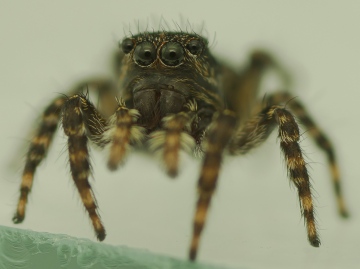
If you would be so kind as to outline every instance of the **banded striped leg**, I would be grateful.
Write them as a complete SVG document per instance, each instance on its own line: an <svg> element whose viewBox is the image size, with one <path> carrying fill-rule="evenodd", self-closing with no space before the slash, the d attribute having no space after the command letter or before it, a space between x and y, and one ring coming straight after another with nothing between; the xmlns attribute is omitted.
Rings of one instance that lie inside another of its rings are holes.
<svg viewBox="0 0 360 269"><path fill-rule="evenodd" d="M208 210L214 190L215 191L222 158L222 154L233 134L237 121L234 114L228 110L226 110L218 116L211 125L207 137L207 145L205 145L205 155L203 164L198 183L198 198L194 220L193 234L190 248L189 257L190 260L195 260L197 255L197 251L202 230L203 230Z"/></svg>
<svg viewBox="0 0 360 269"><path fill-rule="evenodd" d="M116 109L116 104L114 101L114 96L116 96L117 89L113 81L108 79L102 78L96 79L89 79L77 84L70 92L70 96L72 95L81 93L85 91L94 92L97 94L97 99L98 101L97 106L98 108L106 118L110 117Z"/></svg>
<svg viewBox="0 0 360 269"><path fill-rule="evenodd" d="M229 144L229 151L233 154L243 154L252 148L258 145L266 139L277 123L278 127L278 133L280 140L280 147L285 157L289 178L294 183L297 188L299 197L302 214L305 219L307 229L308 239L312 246L319 247L320 243L315 223L313 205L309 177L304 159L298 142L300 138L299 128L292 115L289 111L278 106L272 105L264 109L255 117L247 122Z"/></svg>
<svg viewBox="0 0 360 269"><path fill-rule="evenodd" d="M169 176L173 177L177 176L178 171L179 159L179 155L180 149L190 152L195 146L195 142L193 138L189 133L191 130L191 125L196 115L197 105L195 101L191 101L185 106L188 111L183 111L176 114L169 115L163 118L163 130L157 131L152 133L150 143L150 149L154 151L162 150L162 156L167 172Z"/></svg>
<svg viewBox="0 0 360 269"><path fill-rule="evenodd" d="M118 102L118 107L114 115L110 119L109 125L108 129L104 135L104 140L106 143L110 143L110 154L108 162L108 168L111 170L115 170L123 161L130 143L136 144L141 142L144 137L145 129L135 124L140 116L138 110L134 109L128 109L126 106L124 101L121 98Z"/></svg>
<svg viewBox="0 0 360 269"><path fill-rule="evenodd" d="M65 101L65 97L59 97L54 100L45 110L38 130L34 138L32 139L28 153L27 152L25 167L22 176L22 180L20 188L20 195L18 203L16 212L13 218L13 223L20 223L24 220L25 216L25 211L29 193L31 190L33 184L34 176L36 169L41 162L45 157L50 145L54 134L57 128L60 116L61 108Z"/></svg>
<svg viewBox="0 0 360 269"><path fill-rule="evenodd" d="M40 125L35 136L32 140L26 157L25 167L22 176L22 180L20 188L20 195L16 212L13 218L13 223L20 223L24 220L28 196L33 184L34 176L36 170L38 166L45 157L50 146L53 137L56 131L60 117L62 107L66 100L66 97L60 97L53 100L49 106L44 111ZM86 87L92 87L99 92L100 103L105 107L107 106L110 93L113 92L113 85L107 80L89 80L88 82L80 84L71 91L73 93L81 92Z"/></svg>
<svg viewBox="0 0 360 269"><path fill-rule="evenodd" d="M306 128L311 136L315 141L317 145L327 156L328 163L330 167L331 176L334 190L337 201L337 205L339 214L343 217L348 217L348 211L344 201L339 171L334 150L334 149L330 141L311 118L303 105L296 99L291 99L292 97L289 93L285 92L280 92L273 95L270 101L273 103L284 103L288 102L286 106L290 109L299 120Z"/></svg>
<svg viewBox="0 0 360 269"><path fill-rule="evenodd" d="M89 119L93 119L95 109L91 103L82 95L74 95L68 99L64 105L62 115L62 123L65 134L68 136L68 145L70 166L72 177L80 195L82 202L90 217L98 240L100 241L104 240L106 233L97 210L97 206L95 197L88 180L90 173L90 167L88 147L87 148L88 139L86 135L86 130L89 130Z"/></svg>

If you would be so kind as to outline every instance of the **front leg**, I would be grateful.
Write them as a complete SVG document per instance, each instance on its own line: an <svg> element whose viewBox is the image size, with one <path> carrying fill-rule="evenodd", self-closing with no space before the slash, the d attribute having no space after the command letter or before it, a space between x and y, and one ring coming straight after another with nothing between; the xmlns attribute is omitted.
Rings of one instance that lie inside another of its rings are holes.
<svg viewBox="0 0 360 269"><path fill-rule="evenodd" d="M299 128L292 114L287 110L276 105L270 105L265 108L241 127L229 144L229 150L231 154L245 154L251 149L262 143L269 135L276 125L278 126L278 133L280 140L280 147L285 157L289 178L295 185L298 191L301 209L301 212L305 219L307 229L308 239L311 245L315 247L319 247L320 243L317 231L314 213L309 176L299 143L300 135Z"/></svg>
<svg viewBox="0 0 360 269"><path fill-rule="evenodd" d="M57 128L60 117L62 107L65 101L65 97L59 97L54 100L45 110L43 114L42 120L35 136L32 140L26 158L25 166L23 172L22 176L22 180L20 188L20 195L15 215L13 218L13 223L20 223L24 220L25 216L26 206L29 194L31 190L33 184L34 176L36 170L38 166L45 157L50 146L52 140Z"/></svg>
<svg viewBox="0 0 360 269"><path fill-rule="evenodd" d="M62 108L68 98L65 96L61 96L56 98L48 105L43 113L42 118L38 127L35 135L31 140L29 149L27 153L20 188L20 195L15 214L13 218L13 223L20 223L24 220L28 198L32 188L35 174L37 168L45 157L49 149L60 120ZM100 106L104 108L103 114L108 114L109 108L113 113L115 106L110 101L110 95L113 101L115 89L114 85L110 80L104 79L90 79L79 84L71 90L69 91L71 95L80 93L86 88L98 93ZM97 123L93 124L89 123L89 130L95 143L101 143L101 141L97 139L100 129L96 130L99 126ZM91 118L97 119L99 114L93 110L96 116ZM95 125L95 128L90 127Z"/></svg>
<svg viewBox="0 0 360 269"><path fill-rule="evenodd" d="M88 133L93 136L96 135L101 135L105 127L105 121L99 114L93 105L89 102L85 96L81 95L74 95L68 99L64 105L62 113L62 123L65 134L68 136L68 145L70 166L72 177L80 195L83 204L91 220L98 240L101 241L105 239L106 233L98 212L98 208L95 197L88 179L91 172L90 169L90 165L88 147Z"/></svg>
<svg viewBox="0 0 360 269"><path fill-rule="evenodd" d="M338 211L341 216L345 218L349 216L348 209L345 202L343 192L341 179L336 156L334 148L330 140L325 133L319 127L308 112L304 106L298 98L294 98L287 92L279 92L269 96L269 102L272 104L285 104L294 114L300 122L307 129L308 133L313 139L316 143L319 148L326 154L328 162L329 169L331 174L333 187L337 202Z"/></svg>
<svg viewBox="0 0 360 269"><path fill-rule="evenodd" d="M216 187L223 152L233 134L237 120L234 113L228 110L226 110L217 116L209 128L205 149L205 154L198 184L198 198L194 220L193 234L190 249L189 256L190 260L195 260L197 255L197 251L202 230L203 230L206 219L207 213L211 200L211 199Z"/></svg>

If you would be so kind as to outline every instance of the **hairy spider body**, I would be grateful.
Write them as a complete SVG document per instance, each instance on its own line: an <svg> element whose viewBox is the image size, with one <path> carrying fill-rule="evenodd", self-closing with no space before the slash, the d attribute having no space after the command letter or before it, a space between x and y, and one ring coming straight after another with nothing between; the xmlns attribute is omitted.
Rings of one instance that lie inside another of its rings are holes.
<svg viewBox="0 0 360 269"><path fill-rule="evenodd" d="M25 214L25 208L36 168L45 156L59 122L68 138L68 145L70 168L73 180L91 220L98 240L104 240L106 233L98 213L96 200L89 183L90 167L88 145L89 140L101 147L109 147L108 168L114 171L123 161L130 145L138 144L148 146L148 150L161 152L168 175L177 176L180 150L192 151L203 156L203 163L198 182L198 199L195 212L193 232L189 255L190 260L195 260L201 235L211 200L217 184L223 153L244 154L262 143L277 126L280 146L285 158L289 178L297 188L301 207L307 229L308 239L311 245L318 247L320 243L315 221L309 176L299 143L300 135L299 128L292 113L310 130L310 134L327 155L332 176L340 214L346 217L347 213L343 200L334 152L330 142L310 118L304 107L287 92L278 92L270 95L264 100L258 97L259 85L264 74L270 68L276 70L280 77L285 80L284 72L275 60L266 53L258 51L253 53L248 64L241 73L237 73L215 59L209 51L207 40L196 34L177 32L155 32L139 34L124 39L121 44L122 51L116 55L116 69L118 73L118 83L104 79L91 79L81 83L70 92L69 97L57 97L46 109L37 133L30 145L23 174L17 211L13 219L15 223L23 222ZM87 95L82 94L84 87L99 93L99 108L93 106ZM286 102L288 109L283 106Z"/></svg>

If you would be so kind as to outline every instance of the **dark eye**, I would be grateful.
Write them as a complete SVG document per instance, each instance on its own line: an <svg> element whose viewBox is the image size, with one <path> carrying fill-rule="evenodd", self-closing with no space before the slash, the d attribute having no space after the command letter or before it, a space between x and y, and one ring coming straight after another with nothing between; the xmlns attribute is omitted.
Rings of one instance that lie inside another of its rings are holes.
<svg viewBox="0 0 360 269"><path fill-rule="evenodd" d="M191 54L196 55L200 54L203 48L203 43L200 41L196 39L194 39L192 40L188 43L186 47L189 51Z"/></svg>
<svg viewBox="0 0 360 269"><path fill-rule="evenodd" d="M167 65L171 66L175 66L180 64L184 57L184 52L183 48L179 43L175 42L169 42L163 46L161 50L161 60Z"/></svg>
<svg viewBox="0 0 360 269"><path fill-rule="evenodd" d="M124 40L123 40L121 44L122 51L126 54L130 52L134 47L134 44L132 40L128 38Z"/></svg>
<svg viewBox="0 0 360 269"><path fill-rule="evenodd" d="M156 51L153 43L149 42L143 42L136 46L136 48L134 54L134 58L137 63L142 66L147 66L151 64L156 58Z"/></svg>

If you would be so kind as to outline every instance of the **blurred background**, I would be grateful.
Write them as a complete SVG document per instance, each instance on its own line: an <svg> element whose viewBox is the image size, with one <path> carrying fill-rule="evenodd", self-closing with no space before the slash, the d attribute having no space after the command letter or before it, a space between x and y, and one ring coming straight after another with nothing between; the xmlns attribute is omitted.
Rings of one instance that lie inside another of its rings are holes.
<svg viewBox="0 0 360 269"><path fill-rule="evenodd" d="M21 225L14 225L11 220L16 206L24 156L35 121L49 101L66 91L78 81L88 77L111 74L111 55L118 47L118 42L130 32L137 33L138 25L158 29L159 21L166 21L170 28L176 30L177 25L193 25L209 38L214 54L236 68L241 68L252 49L262 48L274 54L292 76L292 91L307 107L313 117L333 141L339 160L346 198L352 216L346 221L338 217L326 159L303 130L301 145L306 155L312 180L316 210L322 245L317 250L308 244L304 225L300 214L297 193L288 181L285 166L275 133L260 147L245 156L228 157L223 164L218 186L200 246L199 260L243 268L358 268L360 245L360 218L359 214L360 190L358 159L360 129L359 124L360 70L359 1L317 1L313 2L285 1L217 1L214 5L208 1L60 1L0 1L0 113L1 117L0 152L0 225L75 236L95 240L93 230L70 177L65 136L60 130L47 157L38 169L28 205L26 219ZM107 232L105 243L144 249L180 258L186 258L190 239L200 161L189 156L183 157L180 175L175 179L168 179L157 160L144 153L129 154L126 165L114 173L106 170L106 154L91 149L93 172L92 184ZM265 88L276 91L276 85L270 82Z"/></svg>

